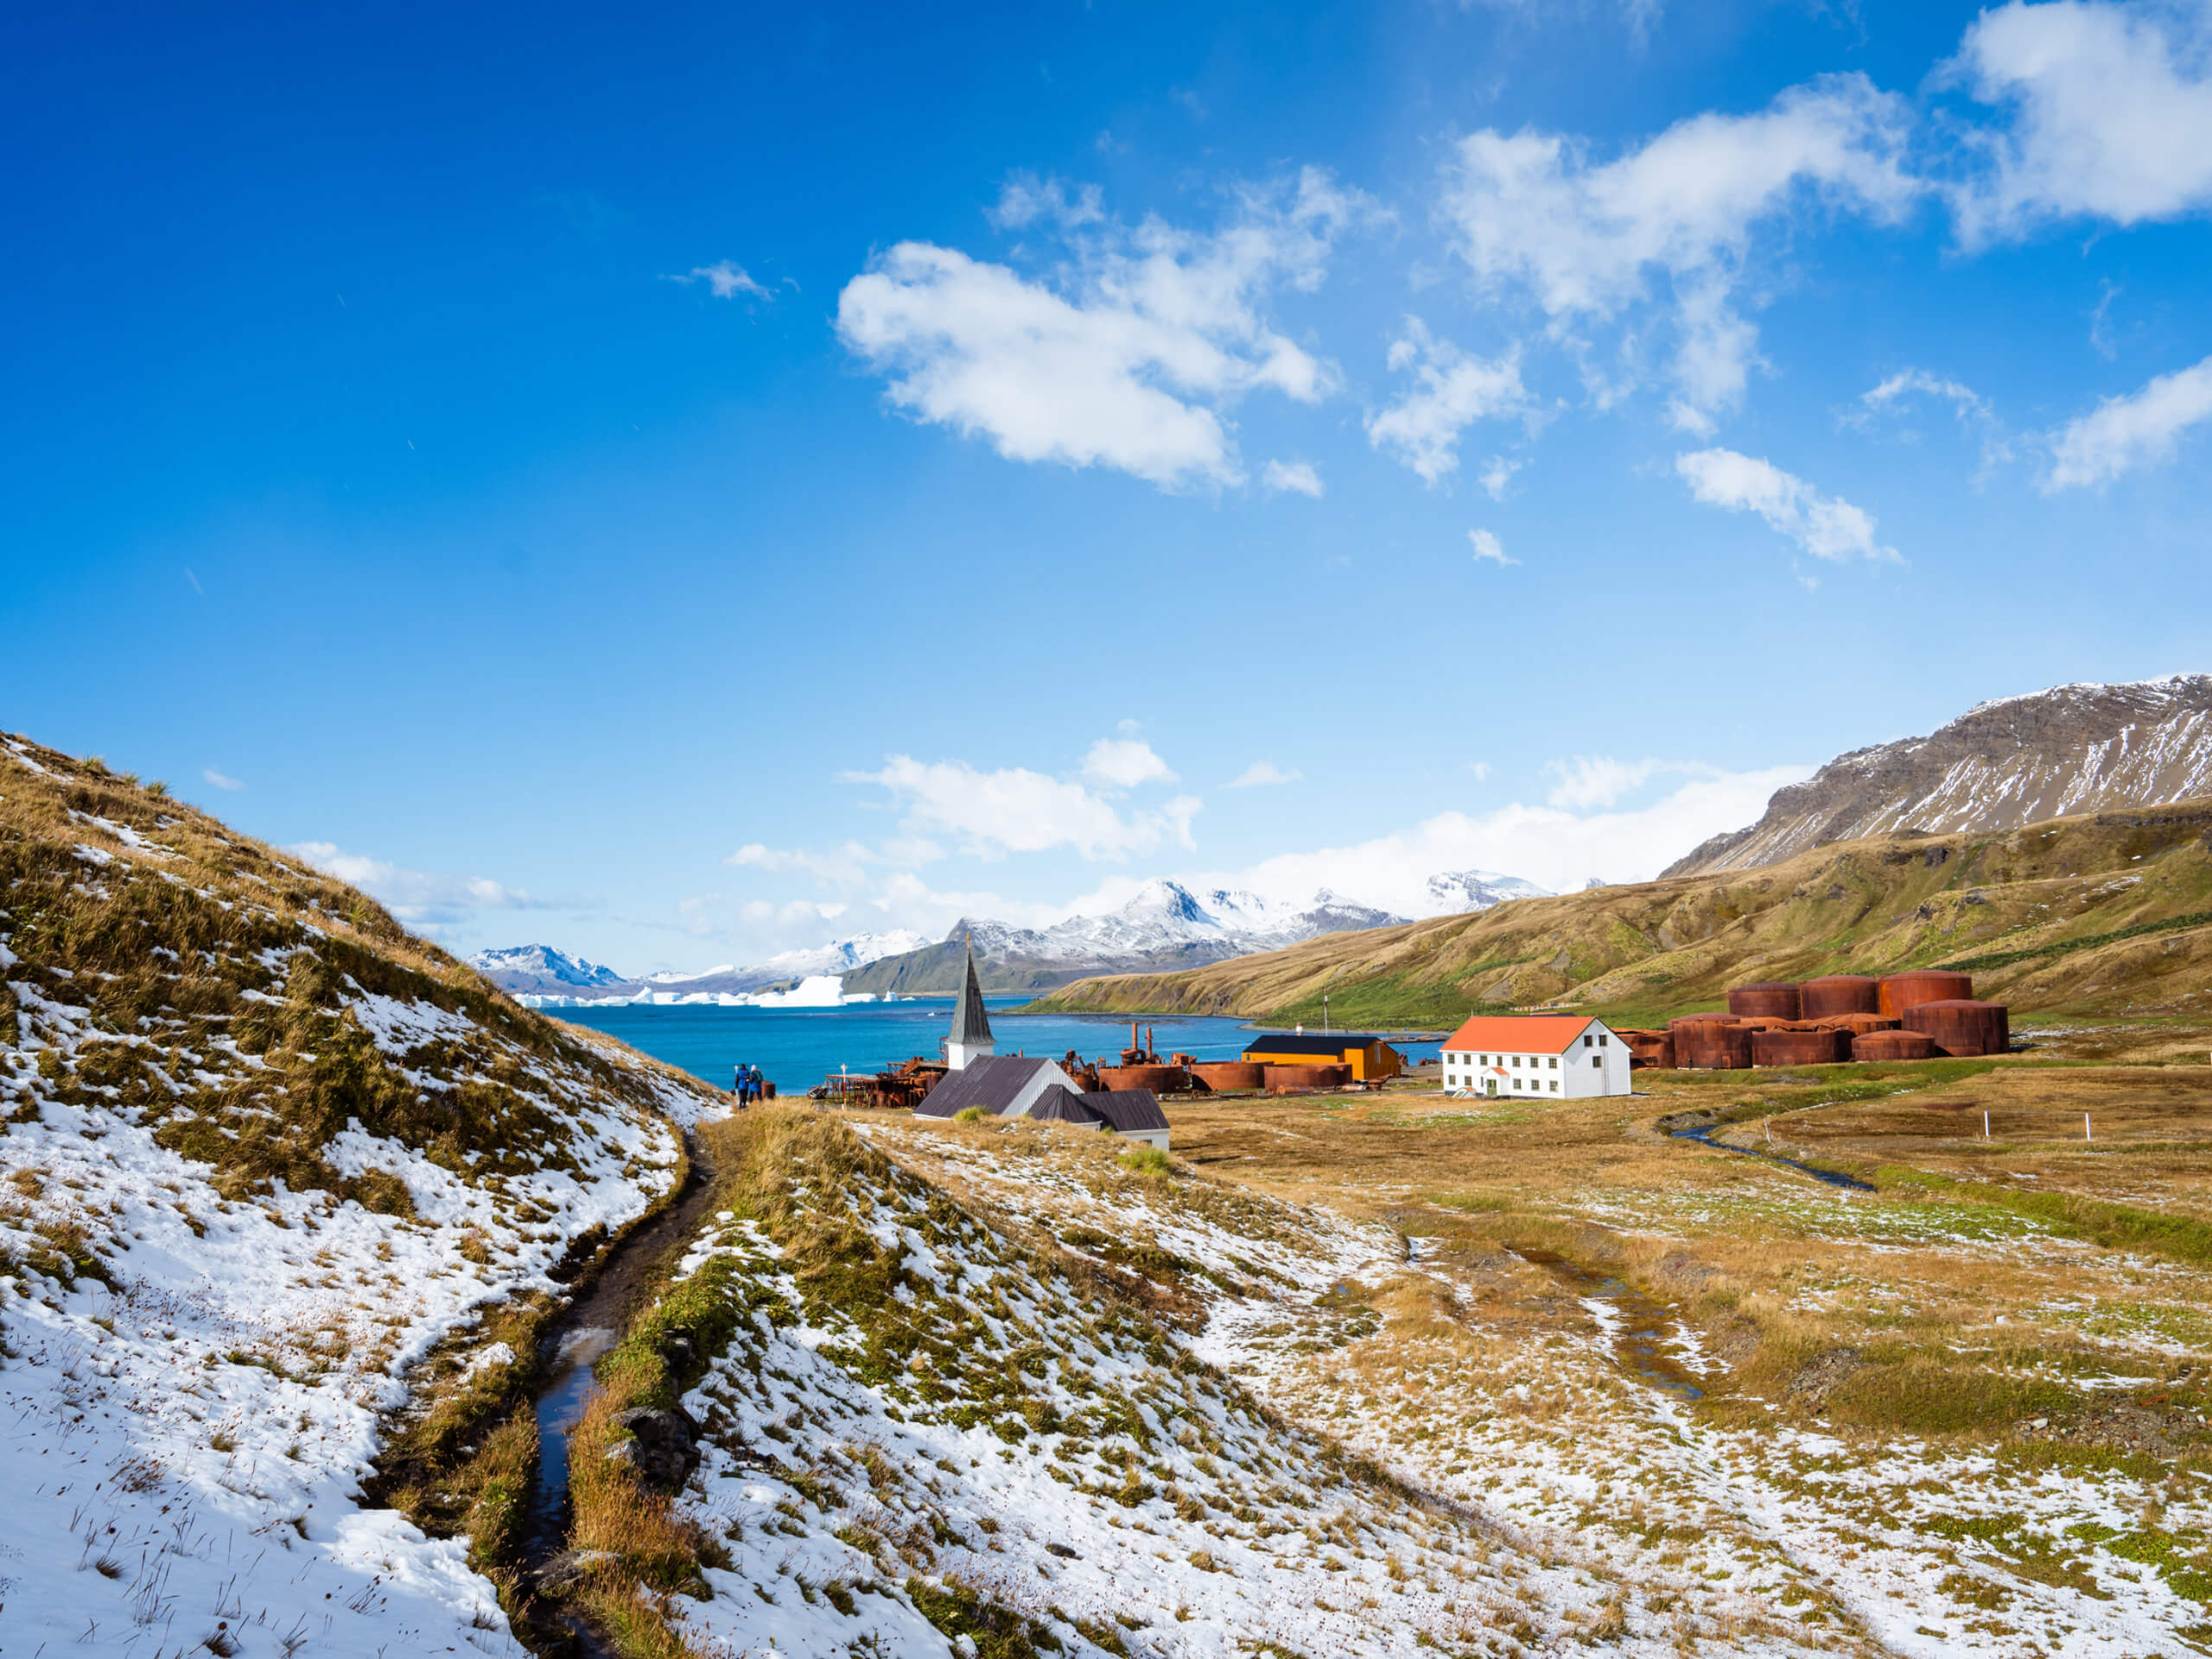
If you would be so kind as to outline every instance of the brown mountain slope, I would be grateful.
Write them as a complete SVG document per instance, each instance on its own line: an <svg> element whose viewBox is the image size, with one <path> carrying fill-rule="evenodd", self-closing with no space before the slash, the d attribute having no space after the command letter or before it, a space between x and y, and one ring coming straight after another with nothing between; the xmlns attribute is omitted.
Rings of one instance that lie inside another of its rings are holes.
<svg viewBox="0 0 2212 1659"><path fill-rule="evenodd" d="M1931 734L1840 755L1806 782L1777 791L1758 824L1711 838L1662 872L1663 877L1760 867L1836 842L1908 830L1936 833L2004 830L2065 816L2179 800L2212 791L2212 677L2199 675L2124 684L2075 684L1981 704Z"/></svg>
<svg viewBox="0 0 2212 1659"><path fill-rule="evenodd" d="M1715 1004L1730 983L1957 963L1970 967L1980 994L2008 1000L2024 1011L2141 1012L2200 1010L2212 994L2212 797L2164 806L2059 819L2000 834L1878 836L1824 847L1758 870L1689 876L1516 902L1478 913L1316 939L1287 950L1171 975L1097 977L1065 987L1039 1001L1039 1009L1225 1014L1287 1020L1319 1018L1325 992L1339 1023L1453 1023L1477 1005L1521 1007L1556 1001L1633 1021Z"/></svg>

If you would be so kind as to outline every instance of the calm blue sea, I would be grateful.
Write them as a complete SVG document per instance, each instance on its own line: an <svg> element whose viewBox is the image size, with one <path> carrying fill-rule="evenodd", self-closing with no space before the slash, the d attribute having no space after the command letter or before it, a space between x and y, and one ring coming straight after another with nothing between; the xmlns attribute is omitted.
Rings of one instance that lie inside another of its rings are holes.
<svg viewBox="0 0 2212 1659"><path fill-rule="evenodd" d="M872 1071L917 1055L936 1058L950 1019L950 998L815 1009L772 1009L689 1005L548 1009L549 1015L598 1029L723 1089L738 1063L753 1064L785 1094L799 1094L836 1070ZM1005 1012L1025 999L987 998L999 1052L1061 1057L1071 1047L1085 1058L1116 1055L1128 1041L1128 1022L1125 1018L1055 1014L1023 1015ZM1159 1053L1188 1052L1202 1059L1235 1059L1250 1042L1254 1031L1243 1021L1227 1018L1156 1018L1150 1020ZM1433 1054L1436 1044L1408 1046L1412 1058Z"/></svg>

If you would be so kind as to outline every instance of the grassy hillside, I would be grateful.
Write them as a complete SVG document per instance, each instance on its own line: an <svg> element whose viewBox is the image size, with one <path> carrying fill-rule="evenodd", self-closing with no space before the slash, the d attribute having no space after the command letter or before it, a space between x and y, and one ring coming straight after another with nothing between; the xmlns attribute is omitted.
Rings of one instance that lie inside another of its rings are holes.
<svg viewBox="0 0 2212 1659"><path fill-rule="evenodd" d="M520 1008L466 967L408 934L374 901L102 765L0 735L0 1388L16 1429L0 1458L23 1556L5 1605L10 1651L144 1624L164 1605L236 1605L235 1618L297 1635L309 1618L339 1650L370 1652L404 1627L410 1651L447 1647L503 1624L494 1586L536 1443L523 1393L539 1319L577 1265L677 1185L683 1160L677 1125L715 1108L705 1087L613 1044ZM372 1489L435 1534L468 1533L470 1542L426 1538L391 1508L357 1508L372 1463L388 1471ZM203 1545L232 1532L274 1541L254 1567Z"/></svg>
<svg viewBox="0 0 2212 1659"><path fill-rule="evenodd" d="M2212 799L2051 821L2007 833L1888 836L1833 844L1774 866L1517 901L1483 912L1315 939L1283 950L1172 975L1105 976L1081 981L1039 999L1039 1010L1219 1014L1283 1020L1318 1020L1325 991L1337 1022L1454 1024L1473 1008L1564 1002L1632 1024L1719 1004L1726 986L1751 980L1955 964L1974 973L1978 992L2038 1013L2139 1014L2201 1011L2212 991Z"/></svg>

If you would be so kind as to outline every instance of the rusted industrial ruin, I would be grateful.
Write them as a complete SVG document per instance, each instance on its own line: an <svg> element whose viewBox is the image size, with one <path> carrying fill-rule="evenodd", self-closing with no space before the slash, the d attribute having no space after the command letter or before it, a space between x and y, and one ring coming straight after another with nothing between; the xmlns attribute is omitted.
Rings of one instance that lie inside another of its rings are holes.
<svg viewBox="0 0 2212 1659"><path fill-rule="evenodd" d="M1155 1096L1246 1092L1292 1093L1338 1091L1354 1084L1354 1068L1349 1064L1280 1064L1249 1061L1202 1061L1183 1052L1162 1057L1154 1046L1154 1027L1131 1022L1129 1045L1115 1055L1086 1061L1069 1049L1060 1061L1061 1067L1083 1091L1150 1090ZM880 1071L835 1073L812 1092L816 1098L833 1099L849 1105L912 1110L950 1070L945 1060L915 1057Z"/></svg>
<svg viewBox="0 0 2212 1659"><path fill-rule="evenodd" d="M1672 1018L1664 1030L1621 1030L1636 1067L1719 1070L2001 1054L2010 1048L2009 1009L2004 1005L1974 1000L1969 975L1944 969L1918 969L1882 977L1837 974L1802 982L1762 982L1731 988L1726 1010Z"/></svg>

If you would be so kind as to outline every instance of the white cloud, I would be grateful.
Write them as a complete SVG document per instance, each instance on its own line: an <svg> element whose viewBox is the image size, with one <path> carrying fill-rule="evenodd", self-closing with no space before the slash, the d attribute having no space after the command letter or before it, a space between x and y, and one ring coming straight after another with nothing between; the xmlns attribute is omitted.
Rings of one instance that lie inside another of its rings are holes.
<svg viewBox="0 0 2212 1659"><path fill-rule="evenodd" d="M1476 563L1490 562L1503 566L1517 565L1520 562L1507 556L1498 537L1488 529L1471 529L1467 535L1473 549L1473 558Z"/></svg>
<svg viewBox="0 0 2212 1659"><path fill-rule="evenodd" d="M840 297L837 327L846 346L888 378L889 401L918 419L987 439L1007 460L1116 467L1166 488L1243 480L1223 411L1247 393L1267 389L1300 402L1316 402L1335 384L1332 371L1265 321L1262 304L1278 287L1309 290L1322 282L1333 239L1365 205L1311 168L1287 187L1243 193L1233 221L1211 236L1181 231L1153 219L1138 226L1064 225L1073 260L1047 282L929 243L901 242L849 283ZM1039 213L1033 191L1014 211Z"/></svg>
<svg viewBox="0 0 2212 1659"><path fill-rule="evenodd" d="M1624 763L1611 757L1576 756L1570 761L1551 761L1545 770L1559 780L1548 792L1547 800L1551 806L1575 810L1611 807L1624 796L1643 786L1656 772L1684 769L1652 759Z"/></svg>
<svg viewBox="0 0 2212 1659"><path fill-rule="evenodd" d="M1302 772L1295 768L1285 770L1267 760L1259 760L1253 763L1225 785L1230 788L1245 788L1282 785L1298 781L1302 779Z"/></svg>
<svg viewBox="0 0 2212 1659"><path fill-rule="evenodd" d="M1968 138L1984 164L1950 192L1961 238L1969 246L2024 234L2051 220L2085 215L2127 225L2176 219L2212 209L2212 10L2199 3L2115 4L2081 0L2030 5L2015 2L1982 13L1967 29L1948 78L1966 82L1977 99L2012 110L2009 130L1985 130Z"/></svg>
<svg viewBox="0 0 2212 1659"><path fill-rule="evenodd" d="M462 912L478 909L535 909L550 907L524 891L481 876L459 876L409 869L366 855L346 852L331 842L316 841L292 844L283 849L316 869L365 893L382 902L397 918L423 932L435 932Z"/></svg>
<svg viewBox="0 0 2212 1659"><path fill-rule="evenodd" d="M1095 784L1124 790L1151 782L1174 782L1177 777L1145 740L1126 737L1097 740L1087 753L1082 765L1083 774Z"/></svg>
<svg viewBox="0 0 2212 1659"><path fill-rule="evenodd" d="M1676 338L1675 423L1695 431L1739 403L1756 352L1756 332L1736 307L1757 229L1816 204L1890 222L1904 215L1923 191L1902 166L1910 116L1903 100L1880 92L1862 74L1832 76L1782 92L1765 111L1741 117L1710 112L1681 121L1637 150L1608 162L1593 162L1583 143L1553 133L1479 131L1459 141L1441 207L1461 256L1484 289L1525 289L1563 339L1586 321L1611 320L1649 297L1652 277L1663 275L1670 288Z"/></svg>
<svg viewBox="0 0 2212 1659"><path fill-rule="evenodd" d="M1189 872L1178 878L1198 890L1215 886L1248 889L1274 898L1304 901L1322 887L1408 915L1427 913L1427 877L1446 871L1479 868L1515 874L1555 891L1578 889L1594 869L1616 880L1646 880L1711 835L1756 821L1774 790L1810 776L1809 766L1788 766L1742 773L1715 773L1688 781L1659 799L1633 810L1579 811L1557 806L1516 803L1479 816L1446 811L1395 834L1351 845L1281 855L1236 872Z"/></svg>
<svg viewBox="0 0 2212 1659"><path fill-rule="evenodd" d="M1000 200L988 215L993 224L1003 229L1022 229L1043 219L1069 229L1103 220L1101 191L1095 184L1081 187L1071 196L1065 181L1056 178L1040 179L1033 174L1017 173L1003 186Z"/></svg>
<svg viewBox="0 0 2212 1659"><path fill-rule="evenodd" d="M703 281L708 284L714 297L722 299L744 297L773 302L775 296L772 290L750 276L743 268L725 259L709 266L696 267L687 273L671 276L665 279L683 284Z"/></svg>
<svg viewBox="0 0 2212 1659"><path fill-rule="evenodd" d="M1391 452L1430 485L1436 484L1459 467L1458 442L1465 429L1478 420L1530 416L1531 409L1515 353L1491 360L1468 354L1449 340L1433 337L1419 317L1408 317L1405 334L1390 346L1387 362L1393 372L1411 368L1417 385L1396 403L1368 417L1365 425L1371 445Z"/></svg>
<svg viewBox="0 0 2212 1659"><path fill-rule="evenodd" d="M1822 495L1811 486L1762 459L1755 459L1722 448L1677 455L1675 467L1698 502L1729 510L1753 512L1807 552L1823 559L1840 561L1856 556L1879 562L1902 563L1895 550L1877 543L1874 519L1863 510L1838 497Z"/></svg>
<svg viewBox="0 0 2212 1659"><path fill-rule="evenodd" d="M1278 493L1296 493L1318 499L1324 495L1324 486L1318 470L1311 462L1301 461L1287 462L1269 459L1262 471L1262 484L1268 490Z"/></svg>
<svg viewBox="0 0 2212 1659"><path fill-rule="evenodd" d="M226 775L211 767L203 769L202 777L205 781L216 788L228 791L237 791L244 789L245 785L242 781Z"/></svg>
<svg viewBox="0 0 2212 1659"><path fill-rule="evenodd" d="M2052 463L2042 486L2047 493L2066 488L2104 484L2129 471L2170 459L2184 431L2212 417L2212 356L2193 366L2154 378L2133 394L2103 400L2096 410L2071 422L2051 439Z"/></svg>
<svg viewBox="0 0 2212 1659"><path fill-rule="evenodd" d="M1124 816L1112 803L1084 785L1019 767L985 772L957 760L928 763L896 754L878 772L845 773L845 781L876 784L887 791L905 810L905 827L916 835L945 834L960 839L963 851L988 860L1067 847L1087 860L1119 859L1156 848L1167 840L1190 844L1190 822L1200 807L1193 798L1176 798L1158 810Z"/></svg>
<svg viewBox="0 0 2212 1659"><path fill-rule="evenodd" d="M1474 777L1478 782L1486 781L1491 775L1491 768L1490 763L1484 761L1468 762L1468 770Z"/></svg>
<svg viewBox="0 0 2212 1659"><path fill-rule="evenodd" d="M1988 423L1995 418L1988 402L1958 380L1918 368L1908 368L1893 374L1862 395L1859 401L1863 410L1870 414L1888 411L1912 396L1928 396L1950 403L1962 423L1970 420Z"/></svg>
<svg viewBox="0 0 2212 1659"><path fill-rule="evenodd" d="M1478 481L1494 502L1503 502L1512 477L1527 463L1509 460L1502 455L1492 457L1478 478Z"/></svg>

